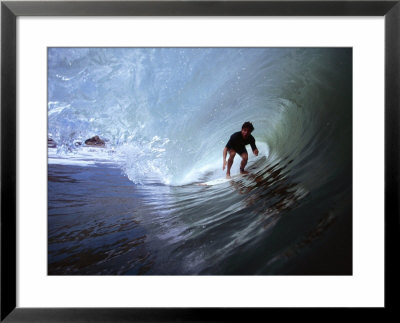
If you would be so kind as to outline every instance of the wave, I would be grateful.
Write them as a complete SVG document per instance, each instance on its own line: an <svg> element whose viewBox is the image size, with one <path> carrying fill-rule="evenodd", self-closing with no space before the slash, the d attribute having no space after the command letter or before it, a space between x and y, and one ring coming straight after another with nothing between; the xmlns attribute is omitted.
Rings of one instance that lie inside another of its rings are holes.
<svg viewBox="0 0 400 323"><path fill-rule="evenodd" d="M230 134L239 130L243 121L252 120L256 129L254 135L257 141L266 144L265 155L270 153L278 159L299 157L303 159L329 143L332 138L321 138L331 135L338 123L343 121L339 112L347 109L349 101L344 105L341 98L352 96L349 92L349 65L351 61L351 51L347 49L232 48L49 48L49 134L58 144L60 150L76 150L74 142L98 135L108 140L108 146L126 156L125 162L122 166L129 178L136 183L143 182L147 176L158 176L163 183L179 185L196 178L187 175L201 169L205 172L218 169L214 166L221 158L221 152ZM342 124L341 128L348 133L348 129Z"/></svg>

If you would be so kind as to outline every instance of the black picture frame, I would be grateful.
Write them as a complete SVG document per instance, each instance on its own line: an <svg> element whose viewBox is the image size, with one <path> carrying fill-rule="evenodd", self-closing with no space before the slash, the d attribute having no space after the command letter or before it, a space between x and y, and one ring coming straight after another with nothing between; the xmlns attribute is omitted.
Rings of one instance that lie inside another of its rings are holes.
<svg viewBox="0 0 400 323"><path fill-rule="evenodd" d="M265 310L276 311L278 315L284 310L295 310L297 309L183 308L113 308L64 308L60 309L40 308L16 308L17 293L16 276L17 269L16 260L16 184L16 126L16 20L18 16L257 16L384 16L385 20L385 255L385 307L367 311L368 318L377 317L396 310L396 300L395 293L399 285L399 266L397 261L399 241L399 130L400 86L400 0L392 1L379 1L86 1L61 2L55 1L2 1L1 6L1 322L83 322L96 321L100 322L211 321L242 321L243 315L250 320L266 319Z"/></svg>

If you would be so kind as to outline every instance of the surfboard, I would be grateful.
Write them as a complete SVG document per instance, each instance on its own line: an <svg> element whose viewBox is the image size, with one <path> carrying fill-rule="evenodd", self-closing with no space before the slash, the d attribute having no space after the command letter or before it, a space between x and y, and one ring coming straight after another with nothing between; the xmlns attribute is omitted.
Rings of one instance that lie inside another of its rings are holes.
<svg viewBox="0 0 400 323"><path fill-rule="evenodd" d="M212 186L222 184L231 181L233 179L243 176L243 174L238 174L231 176L231 178L230 179L224 178L220 178L209 181L203 183L199 183L198 185L205 186Z"/></svg>

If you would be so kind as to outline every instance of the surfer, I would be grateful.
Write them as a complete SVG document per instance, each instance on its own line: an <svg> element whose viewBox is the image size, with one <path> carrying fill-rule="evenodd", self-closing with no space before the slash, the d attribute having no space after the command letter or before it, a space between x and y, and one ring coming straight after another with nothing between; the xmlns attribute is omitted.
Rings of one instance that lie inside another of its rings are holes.
<svg viewBox="0 0 400 323"><path fill-rule="evenodd" d="M247 174L248 172L244 170L248 160L248 154L245 146L250 144L253 152L256 157L259 152L256 146L254 137L250 134L253 132L254 128L251 122L245 122L242 126L242 130L231 135L231 136L223 151L223 171L227 167L226 177L227 179L231 178L230 173L234 158L236 153L240 155L242 159L240 167L240 174ZM229 157L226 161L227 154L229 151Z"/></svg>

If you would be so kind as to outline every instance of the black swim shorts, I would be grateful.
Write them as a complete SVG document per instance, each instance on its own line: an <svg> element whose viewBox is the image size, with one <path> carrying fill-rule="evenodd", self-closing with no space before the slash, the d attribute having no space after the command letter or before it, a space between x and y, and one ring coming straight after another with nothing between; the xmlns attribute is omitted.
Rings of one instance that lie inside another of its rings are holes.
<svg viewBox="0 0 400 323"><path fill-rule="evenodd" d="M241 156L244 152L245 153L248 154L247 150L244 146L243 148L235 149L233 148L228 150L230 153L230 150L234 150L237 154Z"/></svg>

